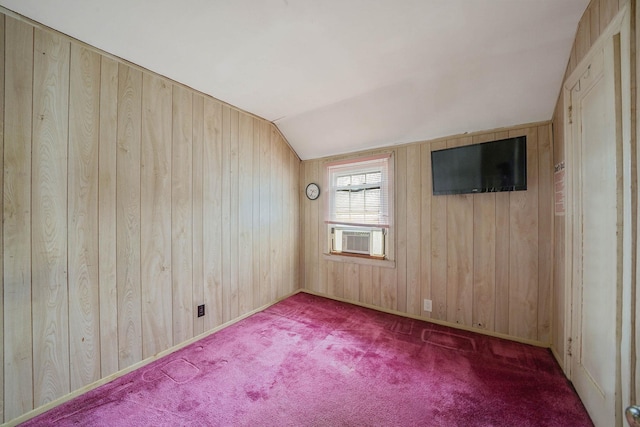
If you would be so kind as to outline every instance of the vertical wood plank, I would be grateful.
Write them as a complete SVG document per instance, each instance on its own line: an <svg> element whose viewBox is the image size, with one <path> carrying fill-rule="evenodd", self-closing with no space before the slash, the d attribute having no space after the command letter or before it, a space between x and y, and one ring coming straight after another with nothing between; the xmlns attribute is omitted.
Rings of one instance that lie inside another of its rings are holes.
<svg viewBox="0 0 640 427"><path fill-rule="evenodd" d="M301 217L301 236L303 236L303 241L300 265L300 273L303 289L313 290L309 278L308 279L310 264L309 260L311 249L311 245L307 242L312 233L311 228L315 225L310 221L311 213L311 209L308 198L303 195L300 199ZM301 187L301 191L304 192L307 185L308 185L312 161L306 161L302 163L300 173Z"/></svg>
<svg viewBox="0 0 640 427"><path fill-rule="evenodd" d="M281 234L282 238L281 249L281 277L280 294L284 296L288 294L288 286L289 280L288 276L291 259L291 255L289 251L289 225L291 220L289 216L289 197L288 193L289 187L289 164L288 147L284 140L275 127L274 128L278 134L278 140L281 147L280 156L280 161L282 172L282 178L280 182L281 206Z"/></svg>
<svg viewBox="0 0 640 427"><path fill-rule="evenodd" d="M538 177L538 167L537 128L526 129L527 143L527 191L520 191L511 193L510 202L510 270L509 281L510 285L509 302L509 334L528 339L537 339L538 311ZM514 130L514 135L523 133Z"/></svg>
<svg viewBox="0 0 640 427"><path fill-rule="evenodd" d="M140 180L141 190L141 239L142 357L147 358L173 345L172 298L172 237L171 232L172 226L171 169L172 148L171 144L172 132L171 122L172 112L172 87L170 82L146 72L142 77L141 172Z"/></svg>
<svg viewBox="0 0 640 427"><path fill-rule="evenodd" d="M397 274L394 268L380 268L380 288L381 292L380 301L380 306L385 309L397 310L397 285L396 287Z"/></svg>
<svg viewBox="0 0 640 427"><path fill-rule="evenodd" d="M262 121L260 132L260 147L261 151L260 160L260 228L259 232L260 252L260 289L261 305L267 304L271 299L271 265L270 228L271 216L270 177L271 156L270 127L268 123Z"/></svg>
<svg viewBox="0 0 640 427"><path fill-rule="evenodd" d="M552 263L553 257L553 239L549 237L553 235L553 166L551 140L551 125L538 126L538 146L539 164L538 187L538 265L538 323L537 340L544 343L551 344L551 300L553 273Z"/></svg>
<svg viewBox="0 0 640 427"><path fill-rule="evenodd" d="M361 265L359 268L359 294L360 296L359 301L366 304L373 304L372 283L372 266L368 265Z"/></svg>
<svg viewBox="0 0 640 427"><path fill-rule="evenodd" d="M346 263L344 273L344 297L348 300L355 301L359 301L359 290L360 286L359 279L359 265L354 263Z"/></svg>
<svg viewBox="0 0 640 427"><path fill-rule="evenodd" d="M299 280L299 284L302 289L309 289L306 276L307 274L306 267L309 250L308 249L307 240L306 236L308 232L310 224L309 218L310 216L310 211L307 205L307 198L303 193L308 181L308 172L309 162L305 161L300 163L299 172L299 181L300 185L299 192L299 209L300 213L299 218L299 234L302 238L300 240L301 242L299 254L299 265L298 270Z"/></svg>
<svg viewBox="0 0 640 427"><path fill-rule="evenodd" d="M439 320L447 320L447 255L448 251L447 244L447 230L448 226L447 209L447 202L449 198L446 196L433 196L431 204L431 283L432 309L433 307L432 317ZM430 144L430 150L434 151L446 148L446 141L435 142Z"/></svg>
<svg viewBox="0 0 640 427"><path fill-rule="evenodd" d="M407 216L407 151L406 147L399 147L395 153L395 163L394 174L395 190L394 194L395 210L394 222L395 244L395 257L397 278L396 279L396 291L397 295L396 304L396 309L402 312L406 312L407 308L407 239L408 229L406 220Z"/></svg>
<svg viewBox="0 0 640 427"><path fill-rule="evenodd" d="M473 195L455 195L447 197L447 313L447 320L451 322L469 326L472 324L473 286ZM453 147L471 144L471 137L463 137L447 141L447 147Z"/></svg>
<svg viewBox="0 0 640 427"><path fill-rule="evenodd" d="M193 337L193 268L192 251L193 247L192 226L193 215L192 174L192 92L177 85L173 85L173 130L171 176L171 243L173 310L173 344L175 345Z"/></svg>
<svg viewBox="0 0 640 427"><path fill-rule="evenodd" d="M0 189L4 189L4 111L5 107L4 103L5 97L4 87L5 81L5 15L0 14L0 172ZM4 280L3 231L3 222L0 222L0 341L3 345L0 354L0 424L5 421L4 414L5 412L4 401ZM3 205L3 197L0 197L0 214L4 212Z"/></svg>
<svg viewBox="0 0 640 427"><path fill-rule="evenodd" d="M117 143L118 147L116 163L117 229L117 266L118 328L119 369L123 369L141 360L142 354L140 265L140 169L141 127L141 104L142 72L123 64L118 64L118 108Z"/></svg>
<svg viewBox="0 0 640 427"><path fill-rule="evenodd" d="M281 135L279 139L282 149L283 176L282 185L282 192L283 202L282 207L283 211L282 220L283 249L282 282L282 295L289 295L293 290L290 285L291 275L291 266L294 258L294 254L291 250L292 235L290 226L293 221L291 205L292 200L291 187L291 167L289 154L290 150Z"/></svg>
<svg viewBox="0 0 640 427"><path fill-rule="evenodd" d="M254 196L252 187L253 183L253 134L253 118L247 114L241 113L239 117L239 136L238 159L239 167L238 186L239 200L238 217L239 249L238 254L239 266L239 313L244 314L250 312L253 306L253 232L253 202Z"/></svg>
<svg viewBox="0 0 640 427"><path fill-rule="evenodd" d="M32 175L32 269L33 291L32 306L33 320L34 406L38 407L70 392L69 367L69 330L67 256L67 170L70 43L50 33L35 28L34 41Z"/></svg>
<svg viewBox="0 0 640 427"><path fill-rule="evenodd" d="M493 330L495 326L495 267L496 259L495 255L496 243L496 195L491 193L473 195L474 208L473 213L473 294L472 321L473 326L482 329ZM487 133L473 138L473 143L481 143L496 140L494 133Z"/></svg>
<svg viewBox="0 0 640 427"><path fill-rule="evenodd" d="M301 242L303 239L299 237L302 236L300 228L300 189L299 185L300 167L300 161L294 150L289 150L289 155L291 166L290 176L291 182L290 194L292 199L292 220L290 225L291 233L291 254L293 262L291 268L290 286L291 292L300 288L301 284L300 281L299 264L302 246ZM325 269L325 277L326 275L326 267Z"/></svg>
<svg viewBox="0 0 640 427"><path fill-rule="evenodd" d="M328 261L328 269L327 273L328 277L329 295L341 298L345 298L345 267L344 263ZM394 289L395 292L395 286Z"/></svg>
<svg viewBox="0 0 640 427"><path fill-rule="evenodd" d="M33 408L33 368L31 303L32 297L31 278L31 178L32 101L33 63L33 28L24 23L6 16L6 27L4 122L3 240L4 278L4 416L5 420L11 420Z"/></svg>
<svg viewBox="0 0 640 427"><path fill-rule="evenodd" d="M501 192L496 194L496 209L495 213L496 223L495 252L495 297L494 330L499 333L508 334L509 330L509 302L510 284L509 280L510 268L509 258L510 254L510 198L511 192ZM503 139L509 137L508 132L495 134L496 139Z"/></svg>
<svg viewBox="0 0 640 427"><path fill-rule="evenodd" d="M193 279L193 307L204 303L204 275L203 252L204 239L203 230L203 165L204 149L203 145L204 133L204 96L195 92L193 95L192 138L192 175L193 181L192 185L193 197L193 217L192 221L193 227ZM198 336L204 332L204 317L200 317L194 316L193 325L193 335ZM206 306L205 304L205 315L207 315Z"/></svg>
<svg viewBox="0 0 640 427"><path fill-rule="evenodd" d="M495 281L496 247L496 199L495 194L479 194L474 196L473 251L474 255L473 268L473 297L472 320L473 326L481 329L494 330L495 326Z"/></svg>
<svg viewBox="0 0 640 427"><path fill-rule="evenodd" d="M289 187L289 164L288 147L284 140L277 130L274 125L274 129L278 134L278 140L281 147L281 153L280 158L282 174L280 194L281 194L281 234L282 238L281 249L281 280L280 295L284 296L288 294L288 279L289 267L291 260L291 254L289 252L289 225L291 221L289 214L289 197L288 193Z"/></svg>
<svg viewBox="0 0 640 427"><path fill-rule="evenodd" d="M406 182L406 249L406 264L407 272L406 277L407 299L407 313L419 316L422 312L423 305L421 296L422 292L421 285L421 235L422 231L421 222L422 217L421 214L422 196L421 185L421 149L419 144L413 144L407 147L407 158L406 169L407 173Z"/></svg>
<svg viewBox="0 0 640 427"><path fill-rule="evenodd" d="M307 161L302 164L300 172L301 190L302 195L300 199L301 217L301 234L303 238L300 266L300 276L302 281L302 285L305 289L314 290L313 283L311 278L312 254L314 246L311 242L313 238L318 222L314 223L311 219L313 211L310 200L306 197L305 192L306 187L312 179L312 168L315 161Z"/></svg>
<svg viewBox="0 0 640 427"><path fill-rule="evenodd" d="M328 182L326 163L317 160L317 168L312 180L307 181L305 185L305 191L307 183L314 182L320 186L320 197L314 201L310 201L313 211L312 217L317 218L317 230L312 230L312 238L310 244L314 245L314 262L317 266L312 266L313 279L316 287L315 290L322 293L326 293L328 288L328 264L323 255L330 252L328 238L329 228L325 222L327 213L326 210L329 196L328 191L330 186Z"/></svg>
<svg viewBox="0 0 640 427"><path fill-rule="evenodd" d="M117 235L116 219L117 215L116 180L117 171L116 162L117 155L118 93L118 64L113 60L101 57L99 137L99 181L98 185L99 235L98 239L99 251L99 272L100 354L101 376L105 377L117 371L119 362L118 347L118 307L116 270L117 260L117 253L116 249Z"/></svg>
<svg viewBox="0 0 640 427"><path fill-rule="evenodd" d="M278 169L277 178L274 184L277 192L276 197L278 208L278 216L277 227L279 237L276 242L279 254L278 270L276 292L277 298L285 296L285 270L287 263L285 259L286 255L286 230L285 232L286 216L285 211L286 205L284 192L286 179L285 177L286 169L284 166L284 153L286 149L283 139L275 127L276 126L272 126L272 131L274 135L277 146L277 160L276 164Z"/></svg>
<svg viewBox="0 0 640 427"><path fill-rule="evenodd" d="M98 187L99 122L100 114L100 76L101 60L100 55L72 43L71 50L69 115L69 127L68 208L68 230L69 318L71 391L96 381L100 378L100 333L99 304Z"/></svg>
<svg viewBox="0 0 640 427"><path fill-rule="evenodd" d="M308 213L305 237L305 246L307 249L305 253L306 259L305 266L307 273L305 280L305 285L312 291L320 292L325 286L319 283L319 272L325 262L323 259L322 252L318 250L322 245L320 236L322 235L320 230L325 228L320 207L322 203L326 203L326 199L322 196L329 196L322 193L322 186L321 193L322 202L320 198L314 201L310 200L305 196L304 201L305 206ZM325 169L324 165L321 165L319 161L313 161L307 164L306 171L306 179L304 183L305 192L307 184L314 182L321 185L319 181L320 169Z"/></svg>
<svg viewBox="0 0 640 427"><path fill-rule="evenodd" d="M228 250L230 254L229 276L230 284L230 318L235 319L239 314L239 264L238 260L239 248L239 157L239 112L235 109L230 109L230 130L229 128L230 145L229 150L230 156L229 160L230 206L230 215L229 219L230 229L230 245Z"/></svg>
<svg viewBox="0 0 640 427"><path fill-rule="evenodd" d="M231 252L231 242L232 238L231 221L231 187L230 174L231 152L231 111L228 106L222 105L222 123L221 160L222 174L221 178L222 186L221 200L222 214L222 296L223 322L229 322L232 318L232 288L231 257L234 256Z"/></svg>
<svg viewBox="0 0 640 427"><path fill-rule="evenodd" d="M381 304L381 268L377 266L373 266L371 273L371 280L370 284L372 297L371 304L380 308Z"/></svg>
<svg viewBox="0 0 640 427"><path fill-rule="evenodd" d="M421 286L420 293L420 300L427 299L432 299L431 290L431 214L433 196L432 195L432 177L431 150L429 144L425 143L420 145L421 167L420 166L421 206L421 216L420 221L421 225L420 242L420 282ZM427 312L421 309L420 315L427 317L431 317L431 311Z"/></svg>
<svg viewBox="0 0 640 427"><path fill-rule="evenodd" d="M222 204L222 104L207 97L204 103L204 147L203 170L204 175L203 190L204 194L203 207L203 232L205 236L203 249L205 276L204 302L209 312L204 318L204 327L206 331L223 323L222 267Z"/></svg>
<svg viewBox="0 0 640 427"><path fill-rule="evenodd" d="M260 262L261 258L260 249L260 213L261 209L260 200L260 158L261 154L260 137L261 121L255 117L253 120L253 159L252 182L252 193L253 191L252 202L253 209L252 218L252 258L252 290L253 308L256 309L263 305L261 297L260 280Z"/></svg>
<svg viewBox="0 0 640 427"><path fill-rule="evenodd" d="M282 170L280 166L280 160L281 146L278 140L278 135L274 128L270 126L271 165L270 176L270 187L269 191L272 202L270 206L271 211L270 215L271 219L270 226L270 262L272 267L271 271L270 300L273 301L279 297L279 289L282 279L282 272L281 268L282 256L282 235L281 212L281 190Z"/></svg>

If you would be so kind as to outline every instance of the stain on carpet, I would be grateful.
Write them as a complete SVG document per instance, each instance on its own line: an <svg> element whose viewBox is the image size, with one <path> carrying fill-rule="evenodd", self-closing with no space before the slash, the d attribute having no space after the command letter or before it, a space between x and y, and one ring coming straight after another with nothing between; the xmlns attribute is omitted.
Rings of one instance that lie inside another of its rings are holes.
<svg viewBox="0 0 640 427"><path fill-rule="evenodd" d="M436 331L427 328L423 329L421 338L423 342L438 346L457 351L470 352L475 352L477 349L476 343L473 338L449 332Z"/></svg>
<svg viewBox="0 0 640 427"><path fill-rule="evenodd" d="M188 382L197 376L200 371L198 367L184 358L178 358L161 365L155 365L151 368L146 370L142 373L141 379L146 382L156 382L168 379L177 384L183 384ZM203 351L200 349L193 349L196 351Z"/></svg>

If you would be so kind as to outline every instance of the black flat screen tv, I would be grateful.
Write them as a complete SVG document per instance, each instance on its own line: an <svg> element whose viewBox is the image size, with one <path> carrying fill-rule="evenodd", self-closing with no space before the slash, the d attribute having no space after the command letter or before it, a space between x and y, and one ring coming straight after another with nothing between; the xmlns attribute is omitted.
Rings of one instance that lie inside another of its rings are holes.
<svg viewBox="0 0 640 427"><path fill-rule="evenodd" d="M442 195L527 190L527 161L526 136L522 136L483 143L432 151L431 155L433 195Z"/></svg>

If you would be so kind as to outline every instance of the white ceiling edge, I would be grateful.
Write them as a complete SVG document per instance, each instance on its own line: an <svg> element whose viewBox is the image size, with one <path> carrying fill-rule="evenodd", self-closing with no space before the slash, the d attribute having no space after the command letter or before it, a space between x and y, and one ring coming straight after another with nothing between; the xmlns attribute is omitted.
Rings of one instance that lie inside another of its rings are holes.
<svg viewBox="0 0 640 427"><path fill-rule="evenodd" d="M304 160L392 145L431 140L448 136L550 120L555 106L564 73L554 74L544 68L537 71L536 80L542 80L553 90L547 90L527 81L536 70L537 57L525 54L520 58L510 56L506 61L517 61L509 67L502 67L498 58L492 58L490 63L479 63L472 67L463 66L457 70L442 69L444 75L434 77L428 90L417 88L415 81L407 80L327 107L275 122L288 140L310 140L314 143L298 147L298 155ZM546 50L546 56L556 61L565 60L567 53L557 50ZM447 86L448 90L441 91L437 83ZM316 134L308 135L310 129L316 130ZM499 79L500 85L491 83ZM425 93L436 94L430 98Z"/></svg>
<svg viewBox="0 0 640 427"><path fill-rule="evenodd" d="M220 0L47 0L0 0L0 5L68 35L275 123L301 159L306 160L390 145L428 140L446 136L548 120L552 117L578 23L590 0L238 0L231 2Z"/></svg>

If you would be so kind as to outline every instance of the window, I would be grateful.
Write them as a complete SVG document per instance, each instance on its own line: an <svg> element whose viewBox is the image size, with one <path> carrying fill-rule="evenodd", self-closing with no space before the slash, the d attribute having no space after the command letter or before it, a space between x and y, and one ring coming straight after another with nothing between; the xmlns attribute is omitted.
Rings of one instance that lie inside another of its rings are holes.
<svg viewBox="0 0 640 427"><path fill-rule="evenodd" d="M391 154L326 164L328 182L328 201L326 222L328 226L330 253L384 259L388 257L388 237L391 224L390 206L392 198L390 181L391 173Z"/></svg>

